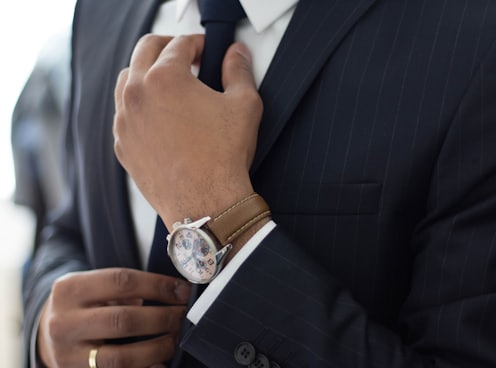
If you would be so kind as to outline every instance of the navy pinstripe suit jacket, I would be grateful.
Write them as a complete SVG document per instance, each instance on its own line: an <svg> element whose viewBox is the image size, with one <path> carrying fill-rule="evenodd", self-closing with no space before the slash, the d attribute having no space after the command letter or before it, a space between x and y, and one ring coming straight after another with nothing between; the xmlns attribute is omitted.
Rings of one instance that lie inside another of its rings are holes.
<svg viewBox="0 0 496 368"><path fill-rule="evenodd" d="M469 367L496 367L496 0L301 0L260 89L265 108L252 175L254 187L269 202L278 226L249 258L196 327L190 329L181 347L209 367L236 367L233 352L237 344L245 340L282 367ZM136 40L151 27L158 0L82 0L77 7L74 29L73 82L67 149L72 196L64 214L46 228L45 241L36 253L25 290L26 324L28 331L54 279L65 272L110 266L139 267L124 172L114 157L111 131L114 110L112 93L119 70L127 65Z"/></svg>

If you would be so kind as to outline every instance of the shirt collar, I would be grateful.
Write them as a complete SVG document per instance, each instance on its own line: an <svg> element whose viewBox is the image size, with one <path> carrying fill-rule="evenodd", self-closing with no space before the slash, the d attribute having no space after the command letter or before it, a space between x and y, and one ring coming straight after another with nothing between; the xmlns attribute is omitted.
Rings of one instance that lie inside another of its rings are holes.
<svg viewBox="0 0 496 368"><path fill-rule="evenodd" d="M276 21L287 11L296 5L299 0L240 0L240 2L247 15L247 17L255 30L258 33L262 32ZM178 22L180 22L187 8L189 3L197 0L177 0L176 9L176 18Z"/></svg>

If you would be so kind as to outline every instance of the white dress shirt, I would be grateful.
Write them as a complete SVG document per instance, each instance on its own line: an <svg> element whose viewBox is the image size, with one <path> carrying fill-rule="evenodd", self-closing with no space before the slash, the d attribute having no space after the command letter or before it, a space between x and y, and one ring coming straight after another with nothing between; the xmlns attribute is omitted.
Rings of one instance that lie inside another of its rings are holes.
<svg viewBox="0 0 496 368"><path fill-rule="evenodd" d="M241 22L236 30L235 40L245 43L252 54L254 76L257 87L260 85L291 18L298 0L240 0L248 18ZM166 2L160 7L153 25L152 33L165 35L204 34L204 29L200 23L200 16L197 1L193 0L173 0ZM196 324L200 319L242 263L270 232L276 225L271 221L256 234L231 261L227 266L207 288L188 313L188 319ZM144 198L131 178L129 178L130 198L131 206L143 268L145 269L153 238L155 222L157 214Z"/></svg>

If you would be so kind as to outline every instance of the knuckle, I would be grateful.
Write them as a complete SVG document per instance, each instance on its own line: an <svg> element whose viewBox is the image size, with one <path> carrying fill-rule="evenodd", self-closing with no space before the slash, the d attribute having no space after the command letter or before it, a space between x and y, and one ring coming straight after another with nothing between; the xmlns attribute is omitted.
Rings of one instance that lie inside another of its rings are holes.
<svg viewBox="0 0 496 368"><path fill-rule="evenodd" d="M143 91L142 86L140 83L128 80L123 88L122 95L122 100L124 105L128 108L135 109L139 107L142 99L142 93Z"/></svg>
<svg viewBox="0 0 496 368"><path fill-rule="evenodd" d="M117 137L125 132L125 119L122 112L120 111L116 111L113 122L113 133L114 137Z"/></svg>
<svg viewBox="0 0 496 368"><path fill-rule="evenodd" d="M112 329L121 333L126 334L133 332L135 330L136 322L134 317L132 313L124 308L121 308L110 314L110 324Z"/></svg>
<svg viewBox="0 0 496 368"><path fill-rule="evenodd" d="M71 273L63 276L57 279L52 286L51 290L52 298L55 302L66 299L68 296L73 295L77 292L77 287L78 283L76 282L77 274Z"/></svg>
<svg viewBox="0 0 496 368"><path fill-rule="evenodd" d="M53 317L49 317L48 322L47 320L48 335L52 341L57 342L64 341L67 337L68 332L67 329L67 323L61 319L56 317L51 316Z"/></svg>
<svg viewBox="0 0 496 368"><path fill-rule="evenodd" d="M119 84L125 82L128 76L129 72L129 68L124 68L119 72L117 80L117 84Z"/></svg>
<svg viewBox="0 0 496 368"><path fill-rule="evenodd" d="M122 118L121 119L121 114L117 113L116 114L114 118L113 130L114 144L114 151L119 159L121 159L123 151L122 150L122 140L126 135L126 125Z"/></svg>
<svg viewBox="0 0 496 368"><path fill-rule="evenodd" d="M162 63L153 65L148 71L144 77L144 85L147 91L151 92L153 95L159 92L163 94L168 94L164 97L169 98L174 96L174 93L167 93L173 89L170 87L177 88L178 81L181 75L180 71L178 69L178 64L173 60L169 58L165 58Z"/></svg>
<svg viewBox="0 0 496 368"><path fill-rule="evenodd" d="M188 35L187 35L182 34L175 37L177 42L177 43L184 44L192 44L193 42L192 37Z"/></svg>
<svg viewBox="0 0 496 368"><path fill-rule="evenodd" d="M243 88L240 92L240 98L247 104L254 107L261 106L262 104L262 100L260 96L257 91L253 88Z"/></svg>
<svg viewBox="0 0 496 368"><path fill-rule="evenodd" d="M256 90L252 88L243 88L239 90L238 98L240 102L240 106L244 112L248 112L252 114L255 114L259 116L263 113L263 104L262 100L260 96Z"/></svg>
<svg viewBox="0 0 496 368"><path fill-rule="evenodd" d="M170 83L169 79L171 73L169 72L170 68L170 64L163 64L161 65L154 65L149 69L144 78L144 84L147 89L154 90L160 86L166 86Z"/></svg>
<svg viewBox="0 0 496 368"><path fill-rule="evenodd" d="M125 293L133 290L136 284L136 279L134 274L131 270L127 269L116 269L111 274L112 282L115 287L117 291Z"/></svg>
<svg viewBox="0 0 496 368"><path fill-rule="evenodd" d="M159 280L158 280L156 285L157 295L162 295L168 298L172 299L175 295L174 291L175 287L174 283L173 283L166 279L161 279Z"/></svg>
<svg viewBox="0 0 496 368"><path fill-rule="evenodd" d="M155 44L163 39L163 37L155 34L148 33L148 34L143 35L139 40L137 44L137 45L141 46L146 47L150 45L154 45Z"/></svg>
<svg viewBox="0 0 496 368"><path fill-rule="evenodd" d="M66 349L61 348L57 346L53 348L53 355L57 363L57 367L68 367L72 365L70 364L74 364L72 354L69 354Z"/></svg>
<svg viewBox="0 0 496 368"><path fill-rule="evenodd" d="M185 309L183 308L178 307L173 309L163 316L164 318L164 326L167 330L169 332L179 332L185 315Z"/></svg>
<svg viewBox="0 0 496 368"><path fill-rule="evenodd" d="M51 293L52 298L55 302L59 300L62 296L67 295L67 291L71 290L67 287L67 282L63 280L56 280L52 286L52 290Z"/></svg>
<svg viewBox="0 0 496 368"><path fill-rule="evenodd" d="M119 351L115 351L108 355L104 360L102 366L108 368L126 368L131 366L131 363L129 359L123 354Z"/></svg>
<svg viewBox="0 0 496 368"><path fill-rule="evenodd" d="M249 67L245 65L247 63L242 62L241 56L234 54L236 56L232 57L226 57L224 61L225 66L227 69L231 69L235 70L242 69L243 72L248 71L250 71Z"/></svg>
<svg viewBox="0 0 496 368"><path fill-rule="evenodd" d="M114 140L114 152L119 162L123 163L124 159L124 151L122 147L121 143L118 137L117 136Z"/></svg>

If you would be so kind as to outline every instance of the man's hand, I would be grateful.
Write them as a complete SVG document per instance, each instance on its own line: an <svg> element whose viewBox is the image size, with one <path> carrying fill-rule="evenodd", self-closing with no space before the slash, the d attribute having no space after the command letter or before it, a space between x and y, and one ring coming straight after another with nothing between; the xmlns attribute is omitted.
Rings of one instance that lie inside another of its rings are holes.
<svg viewBox="0 0 496 368"><path fill-rule="evenodd" d="M190 285L184 281L170 277L136 270L115 268L69 274L58 280L54 285L41 317L38 336L38 352L45 365L52 368L88 367L89 351L95 347L99 347L97 359L98 368L114 367L145 368L170 359L174 354L190 291ZM105 340L147 335L162 335L147 341L119 345L105 344ZM162 302L169 306L142 306L143 299Z"/></svg>
<svg viewBox="0 0 496 368"><path fill-rule="evenodd" d="M173 38L149 35L141 39L135 49L129 68L121 71L115 93L116 112L114 123L115 149L117 157L135 181L145 197L161 216L170 231L172 223L187 217L195 219L205 215L216 215L253 191L248 172L254 156L258 129L263 107L255 86L251 70L251 59L245 45L233 44L226 54L222 68L224 93L214 91L197 79L191 72L191 67L199 62L203 47L203 36L182 36Z"/></svg>

